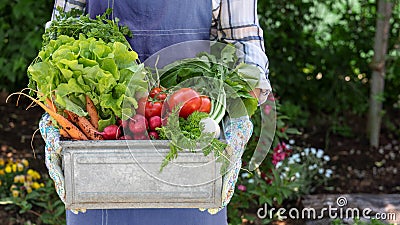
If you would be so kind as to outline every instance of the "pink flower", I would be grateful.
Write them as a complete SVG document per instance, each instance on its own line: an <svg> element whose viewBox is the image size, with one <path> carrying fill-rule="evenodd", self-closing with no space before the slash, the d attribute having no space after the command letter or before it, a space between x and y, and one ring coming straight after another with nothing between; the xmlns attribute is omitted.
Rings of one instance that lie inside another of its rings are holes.
<svg viewBox="0 0 400 225"><path fill-rule="evenodd" d="M240 185L242 184L238 185L237 189L238 187L238 190L245 192L247 189L245 185Z"/></svg>
<svg viewBox="0 0 400 225"><path fill-rule="evenodd" d="M276 99L274 95L273 94L269 94L267 100L271 101L275 101Z"/></svg>
<svg viewBox="0 0 400 225"><path fill-rule="evenodd" d="M268 105L265 105L264 109L264 113L267 115L269 115L273 107L271 105L267 104Z"/></svg>
<svg viewBox="0 0 400 225"><path fill-rule="evenodd" d="M287 148L286 144L283 142L281 142L273 149L272 162L274 165L274 166L279 162L285 159L291 152L291 150Z"/></svg>

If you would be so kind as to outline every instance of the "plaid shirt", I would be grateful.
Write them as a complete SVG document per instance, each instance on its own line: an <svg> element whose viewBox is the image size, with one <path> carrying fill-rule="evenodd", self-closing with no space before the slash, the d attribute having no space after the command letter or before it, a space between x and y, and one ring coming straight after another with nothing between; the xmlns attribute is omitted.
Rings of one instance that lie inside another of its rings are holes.
<svg viewBox="0 0 400 225"><path fill-rule="evenodd" d="M265 53L263 34L263 32L258 23L257 10L257 0L212 0L212 19L210 40L215 41L219 41L232 43L236 45L238 49L244 53L244 62L251 64L257 65L261 70L259 82L256 87L261 89L260 103L264 102L268 94L272 89L268 80L268 59ZM55 0L54 8L61 7L63 10L68 11L73 8L75 8L84 11L86 0ZM55 18L56 11L54 9L52 19Z"/></svg>

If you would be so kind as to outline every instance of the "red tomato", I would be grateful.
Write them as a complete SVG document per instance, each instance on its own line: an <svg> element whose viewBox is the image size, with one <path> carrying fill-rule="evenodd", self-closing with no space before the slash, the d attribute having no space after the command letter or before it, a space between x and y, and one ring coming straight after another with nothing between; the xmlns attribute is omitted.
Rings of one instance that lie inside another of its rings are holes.
<svg viewBox="0 0 400 225"><path fill-rule="evenodd" d="M173 110L176 106L181 105L182 105L179 112L179 116L185 118L186 118L195 111L199 109L201 105L201 99L198 93L194 90L190 88L182 88L172 94L169 98L168 103L170 110Z"/></svg>
<svg viewBox="0 0 400 225"><path fill-rule="evenodd" d="M211 102L209 97L205 96L201 96L201 105L199 109L197 110L200 112L210 113L211 109Z"/></svg>
<svg viewBox="0 0 400 225"><path fill-rule="evenodd" d="M148 102L150 101L146 102L145 111L145 116L146 118L150 118L154 116L158 116L161 117L161 113L163 105L163 103L161 102Z"/></svg>
<svg viewBox="0 0 400 225"><path fill-rule="evenodd" d="M160 93L157 95L156 96L157 99L161 101L164 101L166 99L167 95L166 93L161 93L163 92Z"/></svg>
<svg viewBox="0 0 400 225"><path fill-rule="evenodd" d="M161 88L157 87L153 87L155 88L152 88L149 94L149 95L151 98L155 98L160 92L162 92Z"/></svg>

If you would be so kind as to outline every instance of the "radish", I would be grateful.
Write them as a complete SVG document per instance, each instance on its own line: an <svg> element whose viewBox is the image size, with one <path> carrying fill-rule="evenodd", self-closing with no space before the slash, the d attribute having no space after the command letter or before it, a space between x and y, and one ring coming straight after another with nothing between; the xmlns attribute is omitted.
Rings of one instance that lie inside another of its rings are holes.
<svg viewBox="0 0 400 225"><path fill-rule="evenodd" d="M124 135L118 138L120 140L133 140L133 137L129 135Z"/></svg>
<svg viewBox="0 0 400 225"><path fill-rule="evenodd" d="M219 138L220 134L220 128L217 122L213 119L208 117L209 118L205 118L200 121L204 126L204 128L203 132L212 133L214 133L214 137L217 138Z"/></svg>
<svg viewBox="0 0 400 225"><path fill-rule="evenodd" d="M142 134L146 132L148 127L148 122L144 116L139 114L137 114L129 120L129 127L130 131L134 134Z"/></svg>
<svg viewBox="0 0 400 225"><path fill-rule="evenodd" d="M133 139L136 140L149 140L149 136L145 133L136 133L133 135Z"/></svg>
<svg viewBox="0 0 400 225"><path fill-rule="evenodd" d="M117 125L113 124L104 128L103 132L97 132L102 135L104 139L109 140L114 140L118 139L121 134L121 131Z"/></svg>
<svg viewBox="0 0 400 225"><path fill-rule="evenodd" d="M151 131L155 131L156 128L161 127L162 123L161 121L161 117L157 116L152 116L154 117L149 118L148 123L149 123L149 127Z"/></svg>
<svg viewBox="0 0 400 225"><path fill-rule="evenodd" d="M153 140L158 140L159 138L159 136L157 132L155 131L150 131L149 134L148 133L150 139Z"/></svg>
<svg viewBox="0 0 400 225"><path fill-rule="evenodd" d="M120 125L122 127L122 131L125 133L130 130L129 127L129 120L121 120Z"/></svg>

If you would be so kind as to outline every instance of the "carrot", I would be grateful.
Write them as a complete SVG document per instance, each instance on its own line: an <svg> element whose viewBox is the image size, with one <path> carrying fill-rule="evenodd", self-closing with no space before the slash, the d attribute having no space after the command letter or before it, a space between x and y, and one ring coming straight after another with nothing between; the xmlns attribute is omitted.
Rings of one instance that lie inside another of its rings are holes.
<svg viewBox="0 0 400 225"><path fill-rule="evenodd" d="M49 108L53 110L55 112L57 112L57 109L54 103L51 99L47 98L46 97L46 102Z"/></svg>
<svg viewBox="0 0 400 225"><path fill-rule="evenodd" d="M83 132L67 119L61 115L57 113L38 100L24 93L20 92L10 94L7 98L6 101L7 102L9 98L13 95L17 94L19 95L23 95L29 98L38 105L46 111L53 119L57 121L57 123L69 134L72 139L81 140L88 140L88 139Z"/></svg>
<svg viewBox="0 0 400 225"><path fill-rule="evenodd" d="M92 140L103 140L103 138L101 134L97 131L88 119L82 116L78 116L78 115L68 110L64 110L74 123L78 125L80 129L84 132L87 137Z"/></svg>
<svg viewBox="0 0 400 225"><path fill-rule="evenodd" d="M93 126L97 131L98 128L99 116L97 112L97 110L93 102L87 94L86 97L86 109L89 115L90 119L90 121Z"/></svg>
<svg viewBox="0 0 400 225"><path fill-rule="evenodd" d="M66 131L62 128L60 128L59 131L61 136L67 138L71 138L67 132L68 131Z"/></svg>

